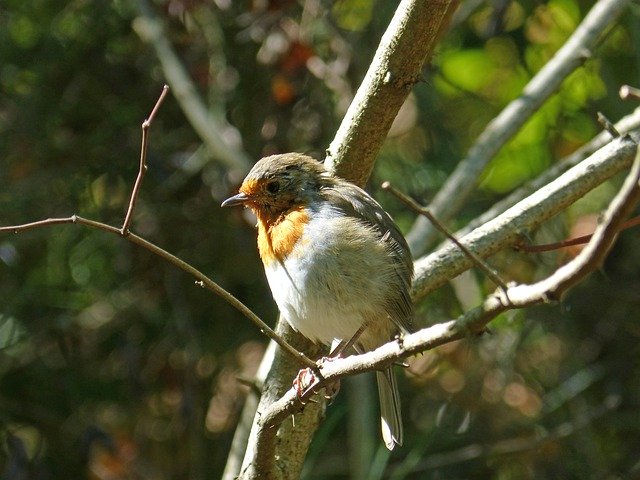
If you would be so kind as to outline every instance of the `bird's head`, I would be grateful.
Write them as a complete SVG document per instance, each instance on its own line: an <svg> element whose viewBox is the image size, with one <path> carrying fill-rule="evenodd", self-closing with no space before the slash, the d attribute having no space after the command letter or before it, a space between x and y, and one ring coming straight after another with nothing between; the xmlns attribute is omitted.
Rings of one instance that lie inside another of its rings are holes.
<svg viewBox="0 0 640 480"><path fill-rule="evenodd" d="M239 189L239 193L227 199L222 203L223 207L239 205L244 205L249 207L260 216L274 217L293 208L308 204L318 193L321 187L330 181L330 175L321 163L306 155L295 153L288 153L266 157L258 161L247 175Z"/></svg>

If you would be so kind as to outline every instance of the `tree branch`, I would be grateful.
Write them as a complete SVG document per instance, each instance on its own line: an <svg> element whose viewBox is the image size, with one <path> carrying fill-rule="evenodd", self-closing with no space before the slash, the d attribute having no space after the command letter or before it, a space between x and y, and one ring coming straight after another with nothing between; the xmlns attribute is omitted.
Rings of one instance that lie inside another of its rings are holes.
<svg viewBox="0 0 640 480"><path fill-rule="evenodd" d="M19 225L0 227L0 233L9 232L16 234L26 231L53 225L70 224L79 224L121 236L131 242L160 257L196 279L196 284L219 296L256 325L260 331L273 340L302 365L312 368L316 368L316 363L294 348L279 336L252 311L234 296L194 267L167 251L129 231L124 232L120 229L104 223L84 218L76 215L68 217L47 219Z"/></svg>
<svg viewBox="0 0 640 480"><path fill-rule="evenodd" d="M602 131L589 142L556 163L537 177L523 185L495 204L488 210L470 222L466 226L455 233L456 238L461 238L474 229L493 219L526 197L552 181L560 175L578 164L611 141L611 137L608 132ZM640 129L640 107L632 113L624 117L615 124L615 129L623 135Z"/></svg>
<svg viewBox="0 0 640 480"><path fill-rule="evenodd" d="M138 245L162 258L195 278L196 284L209 290L219 296L250 320L266 335L281 346L296 362L310 368L315 368L316 364L300 351L291 346L291 344L279 336L252 311L234 296L194 267L145 239L134 234L129 230L135 206L147 167L146 162L149 138L148 133L157 112L168 92L168 88L166 84L161 94L148 118L142 123L142 139L139 170L131 195L123 225L120 229L100 222L73 215L69 217L47 219L19 225L0 227L0 233L7 232L20 233L25 231L53 225L70 224L79 224L118 235L133 243Z"/></svg>
<svg viewBox="0 0 640 480"><path fill-rule="evenodd" d="M164 85L163 90L148 118L143 121L142 126L142 132L139 169L130 198L130 200L123 224L120 231L123 236L128 235L136 202L141 188L143 179L147 169L147 163L146 163L148 148L148 132L159 109L169 90L168 86Z"/></svg>
<svg viewBox="0 0 640 480"><path fill-rule="evenodd" d="M602 33L620 14L628 4L630 0L599 0L593 7L569 39L556 54L531 80L518 98L514 100L496 117L488 124L469 151L465 159L461 161L434 198L428 208L441 221L446 222L458 211L476 186L478 178L486 165L552 93L558 89L564 79L584 62L590 55ZM422 254L435 239L436 231L424 217L418 217L407 236L407 240L415 257Z"/></svg>
<svg viewBox="0 0 640 480"><path fill-rule="evenodd" d="M536 227L559 212L613 175L629 167L635 154L637 143L629 136L625 136L611 142L578 165L569 170L545 187L538 190L497 217L458 240L469 249L484 258L516 242L522 233ZM412 294L416 302L463 271L471 267L472 263L455 245L449 244L436 252L415 261L415 274Z"/></svg>
<svg viewBox="0 0 640 480"><path fill-rule="evenodd" d="M426 1L422 0L402 0L383 37L367 72L327 151L325 163L330 171L362 187L370 176L375 160L396 115L414 85L422 79L422 69L425 62L430 58L443 30L447 28L458 1L451 0Z"/></svg>

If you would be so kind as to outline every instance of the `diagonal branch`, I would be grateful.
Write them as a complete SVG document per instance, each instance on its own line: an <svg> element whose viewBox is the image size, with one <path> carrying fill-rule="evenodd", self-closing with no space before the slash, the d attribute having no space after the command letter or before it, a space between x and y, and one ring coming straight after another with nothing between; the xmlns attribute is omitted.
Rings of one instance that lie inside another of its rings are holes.
<svg viewBox="0 0 640 480"><path fill-rule="evenodd" d="M485 258L508 246L513 245L524 232L536 227L558 213L607 179L629 167L633 160L638 144L629 136L624 136L611 142L578 165L574 167L543 188L538 190L497 217L458 240L477 255ZM449 280L472 266L472 262L454 245L449 244L434 253L416 260L413 287L413 300L419 300Z"/></svg>
<svg viewBox="0 0 640 480"><path fill-rule="evenodd" d="M515 134L526 121L559 87L564 79L584 62L591 54L602 34L610 24L614 22L628 4L630 0L599 0L593 7L569 39L556 54L535 76L527 85L520 96L514 100L496 117L487 126L470 149L465 159L461 161L429 205L429 210L444 223L457 213L469 195L475 188L479 176L489 161ZM406 238L414 255L421 255L434 240L436 231L426 219L419 216Z"/></svg>
<svg viewBox="0 0 640 480"><path fill-rule="evenodd" d="M148 132L157 112L168 92L168 88L166 84L148 118L142 123L142 139L139 171L132 192L124 222L120 229L107 224L75 215L61 218L51 218L19 225L0 227L0 233L9 232L16 234L30 230L53 225L72 224L79 224L121 236L127 240L157 255L195 278L196 284L209 290L222 298L250 320L266 335L281 346L293 360L309 368L315 368L317 364L295 348L260 319L256 314L230 293L189 264L145 239L134 234L129 230L135 206L142 184L147 167L146 160L148 145Z"/></svg>
<svg viewBox="0 0 640 480"><path fill-rule="evenodd" d="M523 185L495 204L488 210L470 222L463 228L455 233L456 238L460 238L476 228L493 219L526 197L554 180L560 175L581 162L611 141L611 137L608 132L602 131L590 141L546 170L536 178ZM615 128L623 135L627 133L636 132L640 129L640 108L636 108L634 112L624 117L615 124Z"/></svg>
<svg viewBox="0 0 640 480"><path fill-rule="evenodd" d="M47 219L20 225L0 227L0 233L9 232L16 234L29 230L48 226L66 224L78 224L118 235L150 252L155 254L196 279L196 284L219 296L251 321L267 336L279 345L300 364L310 368L316 368L316 363L300 352L279 336L250 309L234 296L194 267L172 254L128 230L124 232L119 228L100 222L74 215L69 217Z"/></svg>
<svg viewBox="0 0 640 480"><path fill-rule="evenodd" d="M567 247L586 244L593 236L593 234L588 234L577 237L574 237L563 241L546 244L541 244L529 245L525 244L513 246L517 251L521 251L529 253L536 253L552 251ZM624 222L620 227L620 232L640 225L640 216L637 216Z"/></svg>
<svg viewBox="0 0 640 480"><path fill-rule="evenodd" d="M458 1L451 0L426 1L422 0L402 0L383 37L367 72L327 151L326 164L330 171L361 186L365 184L371 173L376 157L399 110L414 85L422 79L422 67L430 57L443 31L447 28Z"/></svg>

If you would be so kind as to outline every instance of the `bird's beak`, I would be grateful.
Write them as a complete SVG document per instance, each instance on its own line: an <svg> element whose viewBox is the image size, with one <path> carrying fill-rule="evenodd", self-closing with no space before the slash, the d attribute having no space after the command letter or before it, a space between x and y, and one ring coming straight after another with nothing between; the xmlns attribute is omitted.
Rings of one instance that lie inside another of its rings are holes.
<svg viewBox="0 0 640 480"><path fill-rule="evenodd" d="M222 202L221 207L226 207L239 205L243 204L251 198L246 194L241 192L227 199Z"/></svg>

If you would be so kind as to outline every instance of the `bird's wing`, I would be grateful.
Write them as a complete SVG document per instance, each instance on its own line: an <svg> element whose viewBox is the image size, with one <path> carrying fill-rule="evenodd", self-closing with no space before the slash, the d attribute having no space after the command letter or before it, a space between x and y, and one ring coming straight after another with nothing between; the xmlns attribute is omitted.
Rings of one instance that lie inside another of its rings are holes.
<svg viewBox="0 0 640 480"><path fill-rule="evenodd" d="M346 215L361 219L373 227L387 247L394 262L396 275L400 278L400 293L390 301L387 309L389 315L398 326L405 331L410 331L414 330L412 323L412 302L410 296L410 291L413 274L413 263L410 251L406 241L391 217L372 197L359 187L348 182L336 178L336 183L323 188L322 194L338 209ZM335 188L336 184L340 188Z"/></svg>

